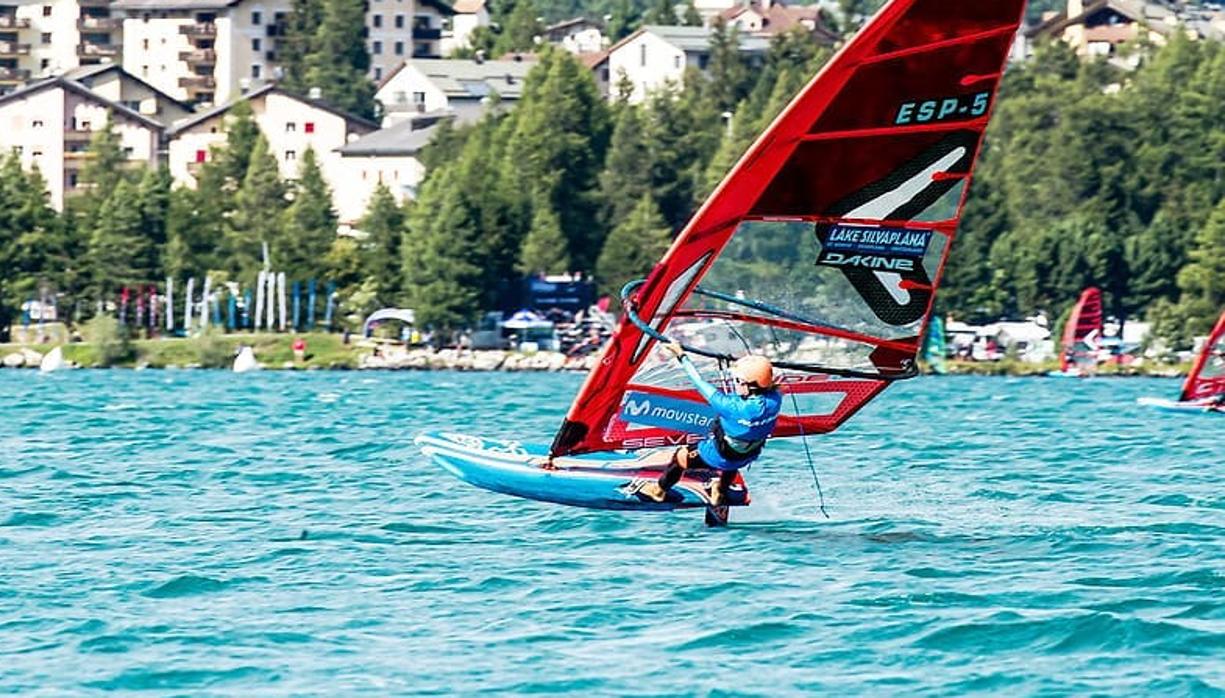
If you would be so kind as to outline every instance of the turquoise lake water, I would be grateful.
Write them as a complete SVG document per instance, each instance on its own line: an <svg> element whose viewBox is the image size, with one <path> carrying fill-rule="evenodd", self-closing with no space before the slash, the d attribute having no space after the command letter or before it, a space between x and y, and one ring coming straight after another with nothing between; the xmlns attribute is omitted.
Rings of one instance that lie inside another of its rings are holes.
<svg viewBox="0 0 1225 698"><path fill-rule="evenodd" d="M1004 694L1011 695L1225 695L1225 416L1167 414L1134 406L1136 396L1176 396L1173 380L922 378L891 388L837 434L812 439L831 519L820 517L799 442L773 443L748 476L755 502L727 531L702 528L700 512L625 515L539 504L476 490L421 459L410 441L418 431L442 428L547 442L582 377L539 375L74 371L42 377L29 372L0 371L0 691L51 696L139 691L152 695L499 695L516 694L759 696Z"/></svg>

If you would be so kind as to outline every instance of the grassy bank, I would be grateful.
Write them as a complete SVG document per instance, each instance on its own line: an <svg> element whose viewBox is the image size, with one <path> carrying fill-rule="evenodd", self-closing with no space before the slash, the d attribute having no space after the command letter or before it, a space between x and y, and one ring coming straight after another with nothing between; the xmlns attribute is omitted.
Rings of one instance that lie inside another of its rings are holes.
<svg viewBox="0 0 1225 698"><path fill-rule="evenodd" d="M1054 360L1040 363L1031 363L1013 359L1005 359L995 362L949 361L947 365L949 374L968 375L1011 376L1044 376L1049 373L1060 369L1059 362ZM1159 377L1178 377L1188 375L1191 364L1170 364L1147 361L1139 366L1123 366L1108 363L1097 368L1096 376L1124 377L1140 376Z"/></svg>
<svg viewBox="0 0 1225 698"><path fill-rule="evenodd" d="M172 338L132 341L121 347L109 347L110 353L119 357L108 365L131 368L139 366L155 368L196 366L210 368L229 368L240 344L252 345L259 361L268 368L280 368L289 364L294 368L348 369L357 367L360 355L369 351L343 344L341 335L322 333L301 334L263 334L212 334L191 338ZM102 367L108 363L101 359L107 352L97 345L85 342L62 345L65 359L83 367ZM27 347L46 355L55 345L9 345L0 345L0 357ZM295 365L291 343L299 335L307 344L306 361Z"/></svg>

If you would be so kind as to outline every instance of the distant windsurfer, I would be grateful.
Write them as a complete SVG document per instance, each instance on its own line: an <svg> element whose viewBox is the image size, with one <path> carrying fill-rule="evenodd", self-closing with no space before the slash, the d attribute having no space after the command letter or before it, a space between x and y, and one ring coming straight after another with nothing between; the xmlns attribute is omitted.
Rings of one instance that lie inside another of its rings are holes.
<svg viewBox="0 0 1225 698"><path fill-rule="evenodd" d="M698 391L714 410L716 417L711 433L695 446L682 446L676 449L667 468L656 482L647 482L638 493L653 501L664 502L669 489L678 483L687 468L705 468L718 470L720 475L710 493L711 506L721 506L739 470L756 460L775 427L782 405L781 393L774 384L772 364L767 358L753 355L742 357L731 368L735 393L725 393L704 379L678 343L671 342L661 345L675 356Z"/></svg>

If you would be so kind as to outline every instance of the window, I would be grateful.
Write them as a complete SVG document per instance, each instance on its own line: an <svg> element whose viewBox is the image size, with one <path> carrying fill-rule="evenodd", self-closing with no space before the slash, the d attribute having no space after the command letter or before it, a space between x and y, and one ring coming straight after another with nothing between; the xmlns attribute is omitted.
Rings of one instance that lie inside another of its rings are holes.
<svg viewBox="0 0 1225 698"><path fill-rule="evenodd" d="M17 145L12 147L12 153L17 155L21 155L23 151L23 146Z"/></svg>
<svg viewBox="0 0 1225 698"><path fill-rule="evenodd" d="M647 46L643 43L640 47L640 65L644 67L647 65Z"/></svg>
<svg viewBox="0 0 1225 698"><path fill-rule="evenodd" d="M251 67L251 77L258 80L261 76L262 67L258 64L253 64Z"/></svg>
<svg viewBox="0 0 1225 698"><path fill-rule="evenodd" d="M285 127L285 133L291 133L296 132L296 122L286 122Z"/></svg>
<svg viewBox="0 0 1225 698"><path fill-rule="evenodd" d="M377 82L382 80L383 71L381 67L376 66L373 70L374 76L374 80Z"/></svg>
<svg viewBox="0 0 1225 698"><path fill-rule="evenodd" d="M413 103L419 105L424 105L426 98L425 92L413 92Z"/></svg>
<svg viewBox="0 0 1225 698"><path fill-rule="evenodd" d="M396 29L404 29L404 15L396 14L394 20L394 25Z"/></svg>
<svg viewBox="0 0 1225 698"><path fill-rule="evenodd" d="M50 59L44 58L40 60L40 68L44 70L48 69L50 66Z"/></svg>
<svg viewBox="0 0 1225 698"><path fill-rule="evenodd" d="M45 17L50 17L52 14L52 5L44 5L42 8L42 15Z"/></svg>
<svg viewBox="0 0 1225 698"><path fill-rule="evenodd" d="M41 120L33 120L32 125L33 128L41 128L44 126L44 122Z"/></svg>
<svg viewBox="0 0 1225 698"><path fill-rule="evenodd" d="M81 121L77 130L86 131L92 130L90 121Z"/></svg>
<svg viewBox="0 0 1225 698"><path fill-rule="evenodd" d="M76 188L78 185L78 172L68 172L68 186L71 188Z"/></svg>
<svg viewBox="0 0 1225 698"><path fill-rule="evenodd" d="M41 157L44 153L40 150L35 150L33 151L32 152L32 156L35 157Z"/></svg>
<svg viewBox="0 0 1225 698"><path fill-rule="evenodd" d="M199 149L195 151L195 163L202 163L206 162L207 158L207 151L203 149Z"/></svg>
<svg viewBox="0 0 1225 698"><path fill-rule="evenodd" d="M674 56L674 67L679 70L682 66L682 56Z"/></svg>
<svg viewBox="0 0 1225 698"><path fill-rule="evenodd" d="M315 132L315 126L314 122L305 122L304 127L304 131L309 134Z"/></svg>
<svg viewBox="0 0 1225 698"><path fill-rule="evenodd" d="M373 14L372 17L372 26L375 28L382 28L382 16L379 14Z"/></svg>
<svg viewBox="0 0 1225 698"><path fill-rule="evenodd" d="M404 54L404 42L400 41L396 41L394 44L394 55L400 56Z"/></svg>
<svg viewBox="0 0 1225 698"><path fill-rule="evenodd" d="M129 159L133 156L134 152L133 147L124 147L123 150L124 156Z"/></svg>
<svg viewBox="0 0 1225 698"><path fill-rule="evenodd" d="M381 55L382 51L382 42L377 40L372 42L371 53L377 55Z"/></svg>
<svg viewBox="0 0 1225 698"><path fill-rule="evenodd" d="M50 32L41 33L40 39L42 44L47 45L45 44L50 44L52 40L52 36Z"/></svg>
<svg viewBox="0 0 1225 698"><path fill-rule="evenodd" d="M144 76L148 76L149 72L149 66L147 65L143 65L141 69L143 77Z"/></svg>
<svg viewBox="0 0 1225 698"><path fill-rule="evenodd" d="M149 40L147 39L143 39L142 42L142 49L147 50L149 49Z"/></svg>
<svg viewBox="0 0 1225 698"><path fill-rule="evenodd" d="M262 40L259 38L253 38L251 41L251 45L252 51L257 52L261 51L262 47Z"/></svg>
<svg viewBox="0 0 1225 698"><path fill-rule="evenodd" d="M292 150L287 150L284 154L285 161L296 161L296 151Z"/></svg>
<svg viewBox="0 0 1225 698"><path fill-rule="evenodd" d="M251 16L251 21L253 25L260 25L262 22L262 13L259 11L252 11Z"/></svg>

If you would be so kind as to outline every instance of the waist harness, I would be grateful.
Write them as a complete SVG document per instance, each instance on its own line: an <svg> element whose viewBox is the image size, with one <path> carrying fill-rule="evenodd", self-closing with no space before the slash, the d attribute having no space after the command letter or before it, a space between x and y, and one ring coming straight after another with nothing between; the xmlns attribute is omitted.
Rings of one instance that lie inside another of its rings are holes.
<svg viewBox="0 0 1225 698"><path fill-rule="evenodd" d="M720 456L729 461L739 461L752 459L758 456L766 443L766 439L752 440L737 439L726 434L720 421L716 420L712 430L712 435L715 443L716 449Z"/></svg>

